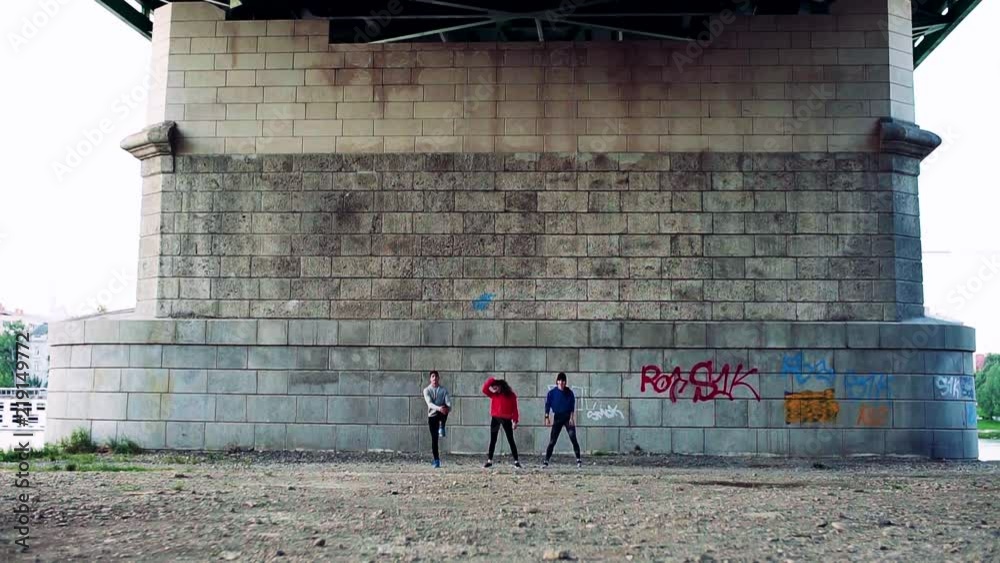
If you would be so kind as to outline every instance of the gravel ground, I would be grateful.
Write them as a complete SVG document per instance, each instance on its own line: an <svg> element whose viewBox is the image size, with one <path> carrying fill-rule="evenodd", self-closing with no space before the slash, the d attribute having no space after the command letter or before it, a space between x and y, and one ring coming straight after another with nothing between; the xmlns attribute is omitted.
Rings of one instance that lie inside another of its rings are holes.
<svg viewBox="0 0 1000 563"><path fill-rule="evenodd" d="M285 453L193 454L189 457L163 453L138 455L129 463L150 469L142 472L36 472L31 478L38 500L31 523L32 549L27 555L15 552L12 511L15 489L9 463L0 512L0 560L53 561L133 560L150 561L363 561L424 560L523 561L547 559L701 561L743 561L894 560L899 561L1000 560L1000 463L947 463L891 460L810 462L802 460L648 456L594 457L580 471L563 458L543 472L535 459L517 472L504 460L488 471L480 467L481 458L447 456L443 469L433 470L424 459L403 456ZM45 465L34 461L32 472Z"/></svg>

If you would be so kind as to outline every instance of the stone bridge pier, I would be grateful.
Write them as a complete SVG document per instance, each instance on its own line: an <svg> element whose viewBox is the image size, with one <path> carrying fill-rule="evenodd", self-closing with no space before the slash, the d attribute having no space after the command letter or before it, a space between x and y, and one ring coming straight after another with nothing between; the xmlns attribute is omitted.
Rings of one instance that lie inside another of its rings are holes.
<svg viewBox="0 0 1000 563"><path fill-rule="evenodd" d="M54 441L83 426L100 439L128 437L148 448L216 449L226 448L430 451L422 392L429 370L438 370L455 399L444 450L480 453L488 443L489 406L479 389L487 375L506 378L520 397L519 448L542 452L548 440L541 407L557 372L565 371L577 393L580 443L586 451L798 456L903 455L956 459L977 458L972 328L924 318L917 180L920 162L941 140L914 124L909 2L840 0L828 15L720 16L719 32L696 49L666 40L590 42L330 44L329 20L232 20L208 3L174 2L155 11L149 127L122 142L142 163L142 199L137 304L132 315L71 321L53 325L47 440Z"/></svg>

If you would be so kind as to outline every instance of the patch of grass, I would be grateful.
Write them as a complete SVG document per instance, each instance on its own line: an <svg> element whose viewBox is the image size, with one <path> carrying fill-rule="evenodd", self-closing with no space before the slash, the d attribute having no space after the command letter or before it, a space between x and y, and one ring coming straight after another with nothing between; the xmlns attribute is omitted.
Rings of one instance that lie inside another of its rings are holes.
<svg viewBox="0 0 1000 563"><path fill-rule="evenodd" d="M172 487L173 490L179 492L183 491L184 489L183 485L180 483L175 483Z"/></svg>
<svg viewBox="0 0 1000 563"><path fill-rule="evenodd" d="M64 452L72 454L79 453L92 453L97 451L98 446L93 440L89 431L82 428L76 428L68 438L64 438L60 443L60 447Z"/></svg>
<svg viewBox="0 0 1000 563"><path fill-rule="evenodd" d="M163 463L174 464L193 464L198 463L193 456L177 454L171 454L165 455L162 459Z"/></svg>
<svg viewBox="0 0 1000 563"><path fill-rule="evenodd" d="M979 439L1000 439L1000 421L981 419L977 421L978 435Z"/></svg>
<svg viewBox="0 0 1000 563"><path fill-rule="evenodd" d="M128 438L113 438L108 441L107 445L112 453L124 455L133 455L141 453L142 449L137 443Z"/></svg>
<svg viewBox="0 0 1000 563"><path fill-rule="evenodd" d="M51 444L46 444L43 449L37 450L31 450L28 454L28 459L36 459L47 458L51 461L55 461L61 454L58 446ZM16 462L21 461L21 454L12 449L5 451L0 451L0 462Z"/></svg>
<svg viewBox="0 0 1000 563"><path fill-rule="evenodd" d="M980 419L977 423L978 430L991 430L1000 431L1000 421Z"/></svg>

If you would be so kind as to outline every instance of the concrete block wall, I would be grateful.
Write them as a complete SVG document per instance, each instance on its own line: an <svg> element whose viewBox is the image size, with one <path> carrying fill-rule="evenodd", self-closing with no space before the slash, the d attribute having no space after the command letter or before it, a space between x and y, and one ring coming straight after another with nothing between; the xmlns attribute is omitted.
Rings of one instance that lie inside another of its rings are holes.
<svg viewBox="0 0 1000 563"><path fill-rule="evenodd" d="M172 3L156 10L153 38L154 80L149 122L178 121L180 154L356 152L609 152L714 151L718 152L873 151L878 149L877 124L882 116L914 121L909 2L842 0L834 4L834 15L740 17L720 14L696 42L472 43L329 44L329 21L225 21L222 10L199 3Z"/></svg>
<svg viewBox="0 0 1000 563"><path fill-rule="evenodd" d="M480 394L481 383L489 374L507 379L519 395L522 420L517 435L520 450L538 454L546 446L548 429L542 425L542 404L558 370L567 372L577 395L581 443L587 452L655 452L800 456L903 455L964 459L977 457L972 356L974 332L967 327L935 324L863 323L539 321L133 320L100 320L54 325L47 440L55 441L82 426L99 438L128 437L148 448L195 449L225 448L430 451L421 391L428 371L436 368L456 399L443 448L453 452L483 452L488 440L488 400ZM570 451L564 437L559 451Z"/></svg>
<svg viewBox="0 0 1000 563"><path fill-rule="evenodd" d="M431 154L190 155L146 160L138 301L141 314L163 317L242 318L446 319L467 318L536 319L757 320L899 320L923 313L915 159L857 152L851 153L603 153Z"/></svg>

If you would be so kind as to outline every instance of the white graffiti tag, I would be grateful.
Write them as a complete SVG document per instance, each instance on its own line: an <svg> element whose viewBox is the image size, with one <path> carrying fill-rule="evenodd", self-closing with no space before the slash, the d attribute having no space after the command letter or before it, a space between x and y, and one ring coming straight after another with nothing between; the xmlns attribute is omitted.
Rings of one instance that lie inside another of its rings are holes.
<svg viewBox="0 0 1000 563"><path fill-rule="evenodd" d="M942 397L948 399L975 399L974 381L972 377L949 376L937 376L935 379L935 386Z"/></svg>
<svg viewBox="0 0 1000 563"><path fill-rule="evenodd" d="M595 421L606 419L612 419L616 417L620 418L624 420L624 416L617 405L608 405L601 407L596 403L588 408L587 413L588 419Z"/></svg>

